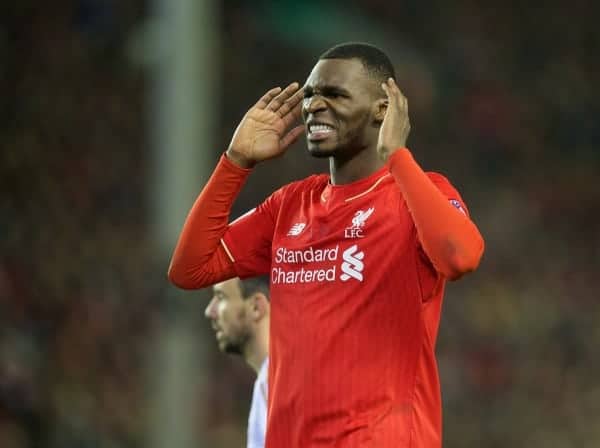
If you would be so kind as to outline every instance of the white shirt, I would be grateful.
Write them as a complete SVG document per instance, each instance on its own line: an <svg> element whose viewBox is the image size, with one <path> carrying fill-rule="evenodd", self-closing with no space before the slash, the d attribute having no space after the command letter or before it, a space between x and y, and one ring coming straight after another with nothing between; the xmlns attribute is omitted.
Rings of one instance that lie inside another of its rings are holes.
<svg viewBox="0 0 600 448"><path fill-rule="evenodd" d="M266 424L267 418L268 368L268 356L262 364L257 378L254 383L251 407L248 420L247 441L247 448L264 448L265 442Z"/></svg>

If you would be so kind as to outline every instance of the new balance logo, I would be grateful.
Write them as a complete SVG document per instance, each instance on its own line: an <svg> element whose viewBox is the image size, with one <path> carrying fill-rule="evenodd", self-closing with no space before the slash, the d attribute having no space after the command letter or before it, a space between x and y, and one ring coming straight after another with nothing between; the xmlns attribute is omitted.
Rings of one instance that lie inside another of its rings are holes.
<svg viewBox="0 0 600 448"><path fill-rule="evenodd" d="M297 236L301 234L304 229L305 229L306 225L305 223L295 223L290 229L287 234L287 236Z"/></svg>
<svg viewBox="0 0 600 448"><path fill-rule="evenodd" d="M358 250L358 246L355 244L343 252L342 257L344 261L341 266L341 271L343 272L339 278L343 281L347 281L352 278L362 282L363 278L362 272L364 268L364 264L362 261L364 257L364 252Z"/></svg>

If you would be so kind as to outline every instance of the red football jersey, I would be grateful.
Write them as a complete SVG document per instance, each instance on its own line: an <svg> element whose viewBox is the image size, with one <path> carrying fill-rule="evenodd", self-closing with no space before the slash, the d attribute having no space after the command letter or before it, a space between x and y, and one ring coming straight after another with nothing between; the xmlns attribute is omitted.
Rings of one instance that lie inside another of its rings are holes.
<svg viewBox="0 0 600 448"><path fill-rule="evenodd" d="M387 166L352 184L333 186L326 175L316 175L281 188L255 209L232 223L225 234L223 243L233 261L238 276L243 278L268 273L271 278L271 326L267 448L358 447L416 447L433 448L441 446L441 402L437 367L434 352L445 280L434 268L422 248L410 212ZM458 193L442 175L428 172L429 177L456 207L464 212L464 205Z"/></svg>

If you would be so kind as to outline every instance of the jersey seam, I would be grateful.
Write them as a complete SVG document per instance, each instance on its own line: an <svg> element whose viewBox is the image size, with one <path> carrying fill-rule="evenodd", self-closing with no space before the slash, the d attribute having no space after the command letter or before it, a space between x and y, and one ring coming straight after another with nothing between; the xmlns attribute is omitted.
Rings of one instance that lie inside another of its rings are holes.
<svg viewBox="0 0 600 448"><path fill-rule="evenodd" d="M392 174L388 173L381 177L372 185L366 190L358 194L345 199L344 202L349 202L353 200L357 199L369 193L375 189L381 182L389 176Z"/></svg>
<svg viewBox="0 0 600 448"><path fill-rule="evenodd" d="M424 309L429 303L429 301L424 301L423 289L418 257L420 256L418 246L414 254L414 264L419 290L419 308L421 323L421 343L416 365L415 370L415 376L413 384L411 422L409 436L409 448L413 447L413 443L415 439L415 424L414 420L416 411L415 407L416 403L417 388L419 387L419 372L418 365L419 367L423 355L425 343L425 334L427 330L424 320ZM416 229L414 226L413 230L416 234Z"/></svg>
<svg viewBox="0 0 600 448"><path fill-rule="evenodd" d="M418 258L420 257L419 250L419 244L418 235L415 235L418 243L415 250L414 255L414 265L417 279L417 283L419 288L419 300L421 305L425 304L424 295L421 274L419 267L419 262ZM416 234L416 228L413 224L413 230Z"/></svg>
<svg viewBox="0 0 600 448"><path fill-rule="evenodd" d="M425 329L423 318L423 309L420 310L420 315L422 327L421 332L421 344L419 354L416 365L412 390L411 409L412 409L411 416L408 448L413 447L413 443L416 438L415 435L415 420L416 408L415 410L417 389L419 385L419 371L418 367L422 358L424 349L424 342L423 333Z"/></svg>
<svg viewBox="0 0 600 448"><path fill-rule="evenodd" d="M229 258L232 263L235 263L235 259L232 254L230 250L225 242L223 238L221 238L220 241L221 244Z"/></svg>

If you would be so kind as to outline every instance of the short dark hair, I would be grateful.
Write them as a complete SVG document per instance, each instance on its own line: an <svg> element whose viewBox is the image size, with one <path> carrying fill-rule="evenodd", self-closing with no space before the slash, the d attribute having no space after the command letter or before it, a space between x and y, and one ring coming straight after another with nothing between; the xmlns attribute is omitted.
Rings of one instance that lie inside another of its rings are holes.
<svg viewBox="0 0 600 448"><path fill-rule="evenodd" d="M269 290L269 276L259 276L245 279L239 279L239 284L241 295L244 300L248 298L254 294L258 292L262 293L269 299L270 295Z"/></svg>
<svg viewBox="0 0 600 448"><path fill-rule="evenodd" d="M361 42L347 42L335 46L329 49L320 56L318 60L329 59L356 59L360 60L369 75L373 76L377 80L381 82L386 81L390 77L395 79L395 72L394 67L390 59L384 51L373 45Z"/></svg>

